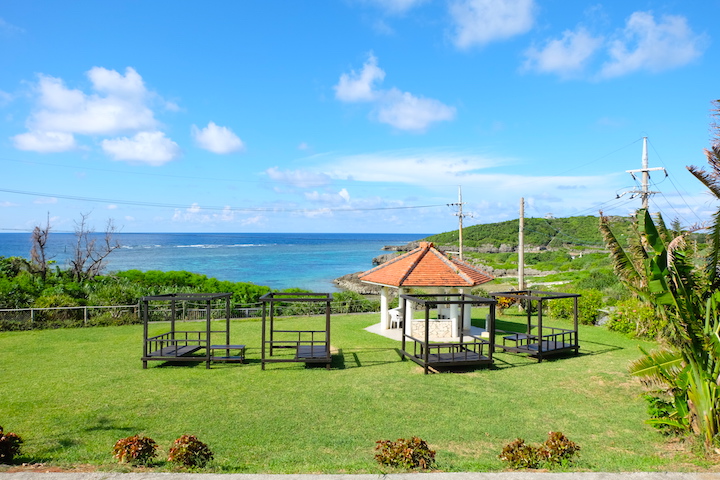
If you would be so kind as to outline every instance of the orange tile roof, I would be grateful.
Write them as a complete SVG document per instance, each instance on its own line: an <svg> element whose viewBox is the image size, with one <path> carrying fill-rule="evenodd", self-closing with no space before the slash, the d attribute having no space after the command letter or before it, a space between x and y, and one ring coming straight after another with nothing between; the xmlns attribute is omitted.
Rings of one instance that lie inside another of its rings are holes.
<svg viewBox="0 0 720 480"><path fill-rule="evenodd" d="M436 249L431 242L421 242L418 248L395 258L359 275L359 279L365 282L400 287L470 287L482 284L493 280L493 276L457 259L451 259Z"/></svg>

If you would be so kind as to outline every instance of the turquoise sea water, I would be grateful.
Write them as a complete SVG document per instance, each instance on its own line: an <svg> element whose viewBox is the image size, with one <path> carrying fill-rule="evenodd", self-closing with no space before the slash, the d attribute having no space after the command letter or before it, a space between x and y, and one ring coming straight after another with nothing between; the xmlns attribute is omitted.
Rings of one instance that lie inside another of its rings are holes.
<svg viewBox="0 0 720 480"><path fill-rule="evenodd" d="M386 252L381 247L388 245L401 245L428 236L420 234L315 234L291 233L269 234L232 234L164 233L160 234L122 233L114 236L123 246L109 255L105 272L133 269L146 270L186 270L222 280L249 282L277 289L295 287L321 292L337 291L332 280L343 275L372 268L372 258ZM19 256L29 258L30 233L0 233L0 256ZM66 266L75 238L72 233L50 233L47 252L61 266Z"/></svg>

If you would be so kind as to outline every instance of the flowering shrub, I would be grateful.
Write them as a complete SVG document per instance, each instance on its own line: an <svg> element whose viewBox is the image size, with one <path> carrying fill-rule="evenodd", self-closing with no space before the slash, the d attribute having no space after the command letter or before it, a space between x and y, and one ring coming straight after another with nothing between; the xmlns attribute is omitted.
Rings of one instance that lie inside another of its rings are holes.
<svg viewBox="0 0 720 480"><path fill-rule="evenodd" d="M0 463L10 463L15 456L19 455L20 451L20 447L23 441L17 434L10 432L6 434L3 433L3 429L0 425Z"/></svg>
<svg viewBox="0 0 720 480"><path fill-rule="evenodd" d="M508 308L517 303L517 299L509 297L496 297L497 302L496 309L501 313Z"/></svg>
<svg viewBox="0 0 720 480"><path fill-rule="evenodd" d="M147 437L136 435L118 440L113 448L113 456L120 462L126 462L136 464L147 464L152 458L156 457L156 452L157 446L155 441Z"/></svg>
<svg viewBox="0 0 720 480"><path fill-rule="evenodd" d="M214 455L208 446L193 435L183 435L175 440L169 452L168 461L176 463L186 467L195 467L202 468L212 459Z"/></svg>
<svg viewBox="0 0 720 480"><path fill-rule="evenodd" d="M629 335L634 336L650 338L655 338L661 331L663 327L662 321L656 314L654 309L650 306L645 304L639 300L633 298L618 303L615 310L610 317L608 324L608 329Z"/></svg>
<svg viewBox="0 0 720 480"><path fill-rule="evenodd" d="M577 444L571 441L560 432L549 432L548 438L543 444L536 446L526 444L523 439L519 438L506 445L499 456L500 459L508 463L510 467L514 469L523 468L537 468L544 466L551 468L558 465L565 465L573 461L573 457L579 452L580 448Z"/></svg>
<svg viewBox="0 0 720 480"><path fill-rule="evenodd" d="M388 440L378 440L375 450L379 452L375 456L376 461L382 465L410 469L428 469L434 466L435 462L435 451L431 450L425 441L417 437L413 437L410 439L399 439L395 442Z"/></svg>

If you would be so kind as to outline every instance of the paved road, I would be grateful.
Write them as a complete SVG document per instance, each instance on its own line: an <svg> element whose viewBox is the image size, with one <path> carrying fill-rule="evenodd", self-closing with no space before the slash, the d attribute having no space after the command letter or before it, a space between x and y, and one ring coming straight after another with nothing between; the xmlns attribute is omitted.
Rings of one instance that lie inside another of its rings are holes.
<svg viewBox="0 0 720 480"><path fill-rule="evenodd" d="M331 474L327 475L313 474L290 474L286 475L268 474L218 474L196 473L121 473L103 472L81 473L61 473L17 472L15 473L0 473L0 480L168 480L720 480L720 473L654 473L644 472L622 473L605 473L593 472L571 473L513 472L491 473L411 473L382 475L366 474L353 475L349 474Z"/></svg>

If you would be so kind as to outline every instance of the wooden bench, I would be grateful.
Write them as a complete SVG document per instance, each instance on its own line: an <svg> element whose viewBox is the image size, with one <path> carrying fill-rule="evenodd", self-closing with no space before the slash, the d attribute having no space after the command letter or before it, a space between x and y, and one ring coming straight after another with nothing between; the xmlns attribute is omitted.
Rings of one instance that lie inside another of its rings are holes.
<svg viewBox="0 0 720 480"><path fill-rule="evenodd" d="M209 348L211 356L211 361L234 362L243 363L245 359L245 353L246 345L211 345ZM225 350L226 356L215 356L214 353L215 350ZM237 350L239 355L230 356L230 350Z"/></svg>

